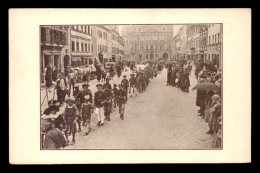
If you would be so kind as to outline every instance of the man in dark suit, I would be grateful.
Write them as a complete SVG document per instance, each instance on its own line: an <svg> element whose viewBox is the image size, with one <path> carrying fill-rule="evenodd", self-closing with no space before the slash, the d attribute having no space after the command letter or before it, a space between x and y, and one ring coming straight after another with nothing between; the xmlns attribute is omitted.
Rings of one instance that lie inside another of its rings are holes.
<svg viewBox="0 0 260 173"><path fill-rule="evenodd" d="M127 101L127 94L129 86L129 82L127 78L126 80L126 75L124 75L123 78L125 78L121 81L121 85L122 89L124 89L126 93L126 103Z"/></svg>
<svg viewBox="0 0 260 173"><path fill-rule="evenodd" d="M112 90L112 87L110 83L109 82L110 79L108 78L106 78L106 83L103 84L103 89L102 87L103 91L106 87L107 88L111 90Z"/></svg>
<svg viewBox="0 0 260 173"><path fill-rule="evenodd" d="M104 104L104 110L105 120L111 121L110 120L110 116L112 108L112 101L113 95L112 91L109 87L109 85L107 85L103 84L103 88L104 88L103 90L106 96L106 102Z"/></svg>
<svg viewBox="0 0 260 173"><path fill-rule="evenodd" d="M119 87L118 93L117 91L118 97L119 111L120 117L123 121L124 118L124 112L125 108L126 98L127 97L126 92L119 83L118 87Z"/></svg>

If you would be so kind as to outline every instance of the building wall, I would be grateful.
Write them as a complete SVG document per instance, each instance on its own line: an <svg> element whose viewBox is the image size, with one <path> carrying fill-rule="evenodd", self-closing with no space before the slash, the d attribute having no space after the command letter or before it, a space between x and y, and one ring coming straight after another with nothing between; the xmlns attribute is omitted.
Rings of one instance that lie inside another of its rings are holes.
<svg viewBox="0 0 260 173"><path fill-rule="evenodd" d="M172 57L172 52L173 44L172 46L173 29L172 25L132 25L130 26L125 26L123 29L124 37L127 38L127 46L124 50L130 55L128 59L138 61L146 59L155 59L162 58L162 57L164 53L168 55L168 58Z"/></svg>
<svg viewBox="0 0 260 173"><path fill-rule="evenodd" d="M93 48L91 26L89 25L78 25L76 26L70 26L70 32L71 48L71 64L72 66L79 65L90 64L90 62L93 62Z"/></svg>
<svg viewBox="0 0 260 173"><path fill-rule="evenodd" d="M207 45L208 59L211 61L213 61L219 65L221 65L221 53L222 37L222 33L221 24L211 24L209 25L208 26L208 40Z"/></svg>
<svg viewBox="0 0 260 173"><path fill-rule="evenodd" d="M53 67L53 69L57 69L60 73L64 71L64 57L65 55L69 55L69 46L70 46L68 42L69 32L68 33L69 27L65 26L41 26L40 29L40 43L41 47L40 52L40 58L41 78L41 82L44 82L44 77L47 65L49 65Z"/></svg>

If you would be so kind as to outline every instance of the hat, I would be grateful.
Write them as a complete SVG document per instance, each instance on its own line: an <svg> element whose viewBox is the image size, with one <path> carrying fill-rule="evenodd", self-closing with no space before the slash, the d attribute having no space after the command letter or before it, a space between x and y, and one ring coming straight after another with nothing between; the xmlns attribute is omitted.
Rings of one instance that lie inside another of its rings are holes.
<svg viewBox="0 0 260 173"><path fill-rule="evenodd" d="M71 97L69 97L66 102L68 103L70 101L74 103L75 101L75 99Z"/></svg>
<svg viewBox="0 0 260 173"><path fill-rule="evenodd" d="M48 119L42 119L41 122L41 131L44 132L48 130L48 129L52 127L53 122L51 118L46 118Z"/></svg>
<svg viewBox="0 0 260 173"><path fill-rule="evenodd" d="M88 84L86 84L84 83L82 86L82 88L87 87L91 86Z"/></svg>
<svg viewBox="0 0 260 173"><path fill-rule="evenodd" d="M106 78L106 81L109 81L110 79L111 78Z"/></svg>
<svg viewBox="0 0 260 173"><path fill-rule="evenodd" d="M117 85L115 84L112 86L117 87Z"/></svg>
<svg viewBox="0 0 260 173"><path fill-rule="evenodd" d="M126 77L126 75L123 75L123 77Z"/></svg>
<svg viewBox="0 0 260 173"><path fill-rule="evenodd" d="M98 86L102 87L104 85L100 84L97 84L96 87L100 87Z"/></svg>
<svg viewBox="0 0 260 173"><path fill-rule="evenodd" d="M130 76L135 76L135 74L130 74Z"/></svg>

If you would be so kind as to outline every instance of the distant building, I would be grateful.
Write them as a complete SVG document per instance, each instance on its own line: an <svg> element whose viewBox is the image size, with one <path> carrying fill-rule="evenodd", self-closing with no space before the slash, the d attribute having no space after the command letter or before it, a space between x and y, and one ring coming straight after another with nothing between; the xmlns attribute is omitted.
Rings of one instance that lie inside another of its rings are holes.
<svg viewBox="0 0 260 173"><path fill-rule="evenodd" d="M147 59L167 59L172 57L172 49L173 43L172 45L173 37L173 26L171 25L125 25L122 30L123 36L123 37L126 41L126 43L125 50L127 59L131 60L140 61Z"/></svg>

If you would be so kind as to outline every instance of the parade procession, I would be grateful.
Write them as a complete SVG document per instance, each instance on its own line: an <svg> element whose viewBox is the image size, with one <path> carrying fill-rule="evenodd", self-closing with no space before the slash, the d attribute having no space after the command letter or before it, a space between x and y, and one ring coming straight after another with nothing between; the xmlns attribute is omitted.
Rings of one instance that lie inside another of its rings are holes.
<svg viewBox="0 0 260 173"><path fill-rule="evenodd" d="M222 143L222 62L222 24L190 24L188 25L98 25L48 26L41 26L41 111L40 115L41 145L41 150L76 149L194 149L222 149Z"/></svg>

